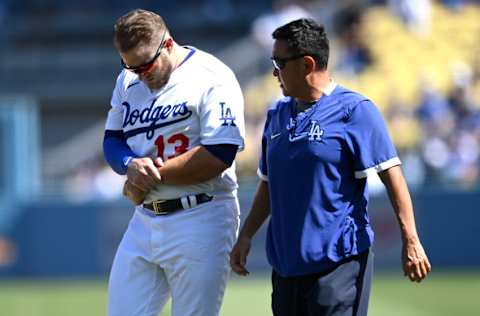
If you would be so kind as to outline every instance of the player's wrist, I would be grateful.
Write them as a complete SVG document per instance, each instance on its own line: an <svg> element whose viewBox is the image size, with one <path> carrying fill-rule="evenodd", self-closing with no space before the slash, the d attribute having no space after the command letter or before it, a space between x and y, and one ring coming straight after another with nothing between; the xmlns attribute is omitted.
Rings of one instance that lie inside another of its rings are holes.
<svg viewBox="0 0 480 316"><path fill-rule="evenodd" d="M164 173L160 171L160 170L159 168L160 180L160 184L165 184L166 180L165 175Z"/></svg>
<svg viewBox="0 0 480 316"><path fill-rule="evenodd" d="M123 162L125 167L128 168L131 164L135 158L136 157L130 156L126 156L125 158L124 156Z"/></svg>

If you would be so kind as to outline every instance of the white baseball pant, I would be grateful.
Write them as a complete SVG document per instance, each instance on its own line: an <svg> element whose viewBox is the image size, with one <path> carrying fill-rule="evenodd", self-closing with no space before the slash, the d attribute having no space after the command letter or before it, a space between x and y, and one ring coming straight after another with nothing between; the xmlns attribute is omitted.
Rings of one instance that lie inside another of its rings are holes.
<svg viewBox="0 0 480 316"><path fill-rule="evenodd" d="M192 208L164 216L154 216L151 211L141 208L136 210L118 248L111 270L108 289L109 293L108 316L157 316L170 296L172 297L172 316L211 316L218 315L223 298L226 282L230 273L229 254L238 233L239 221L239 211L238 200L232 197L216 198L210 202L204 203Z"/></svg>

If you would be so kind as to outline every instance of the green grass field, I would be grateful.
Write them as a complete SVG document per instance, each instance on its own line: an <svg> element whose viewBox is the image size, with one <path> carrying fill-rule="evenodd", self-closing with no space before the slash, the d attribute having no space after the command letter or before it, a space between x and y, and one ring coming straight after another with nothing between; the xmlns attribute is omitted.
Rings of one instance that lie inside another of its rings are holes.
<svg viewBox="0 0 480 316"><path fill-rule="evenodd" d="M370 316L423 316L478 315L480 304L480 271L469 273L445 273L434 272L426 282L421 284L413 284L400 277L386 274L375 275L370 304ZM106 305L106 280L84 281L63 280L65 281L0 281L0 315L11 316L86 316L105 315ZM250 315L259 316L270 315L270 287L268 277L250 277L244 278L233 277L228 286L221 315L231 316ZM169 315L169 305L161 315Z"/></svg>

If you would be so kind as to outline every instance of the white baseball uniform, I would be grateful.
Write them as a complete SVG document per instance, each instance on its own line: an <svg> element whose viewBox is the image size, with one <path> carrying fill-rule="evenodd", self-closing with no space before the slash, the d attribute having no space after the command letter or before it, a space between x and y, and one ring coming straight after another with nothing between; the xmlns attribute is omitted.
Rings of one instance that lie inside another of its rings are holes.
<svg viewBox="0 0 480 316"><path fill-rule="evenodd" d="M160 185L148 194L144 203L160 200L183 198L182 205L187 209L168 215L158 216L138 205L115 255L109 282L109 316L157 316L170 294L172 298L172 316L200 315L209 316L218 315L229 271L228 255L236 238L239 222L239 208L236 194L237 184L234 164L219 176L206 182L185 186ZM241 151L244 146L243 96L239 85L232 71L214 56L189 46L192 52L180 66L174 70L167 84L159 91L151 91L135 74L125 70L118 77L112 98L106 125L106 130L122 130L132 151L140 157L160 157L165 161L199 145L231 144L238 145ZM189 199L184 199L203 192L214 197L212 201L197 205Z"/></svg>

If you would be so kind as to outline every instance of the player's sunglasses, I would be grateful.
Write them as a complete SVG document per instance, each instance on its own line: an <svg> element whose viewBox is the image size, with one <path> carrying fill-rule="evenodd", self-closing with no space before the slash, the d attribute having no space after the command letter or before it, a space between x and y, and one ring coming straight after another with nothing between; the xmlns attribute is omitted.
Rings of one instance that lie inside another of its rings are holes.
<svg viewBox="0 0 480 316"><path fill-rule="evenodd" d="M162 39L158 48L155 54L151 60L141 65L133 67L131 66L126 65L122 58L121 59L121 63L122 67L137 74L141 74L150 71L153 67L155 62L161 54L161 52L165 43L164 39L165 37L166 31L165 29L164 35L163 33Z"/></svg>
<svg viewBox="0 0 480 316"><path fill-rule="evenodd" d="M284 68L286 65L288 61L294 60L307 56L311 56L308 54L299 54L297 55L296 55L284 58L276 57L272 57L270 58L272 62L273 66L276 70L280 70Z"/></svg>

